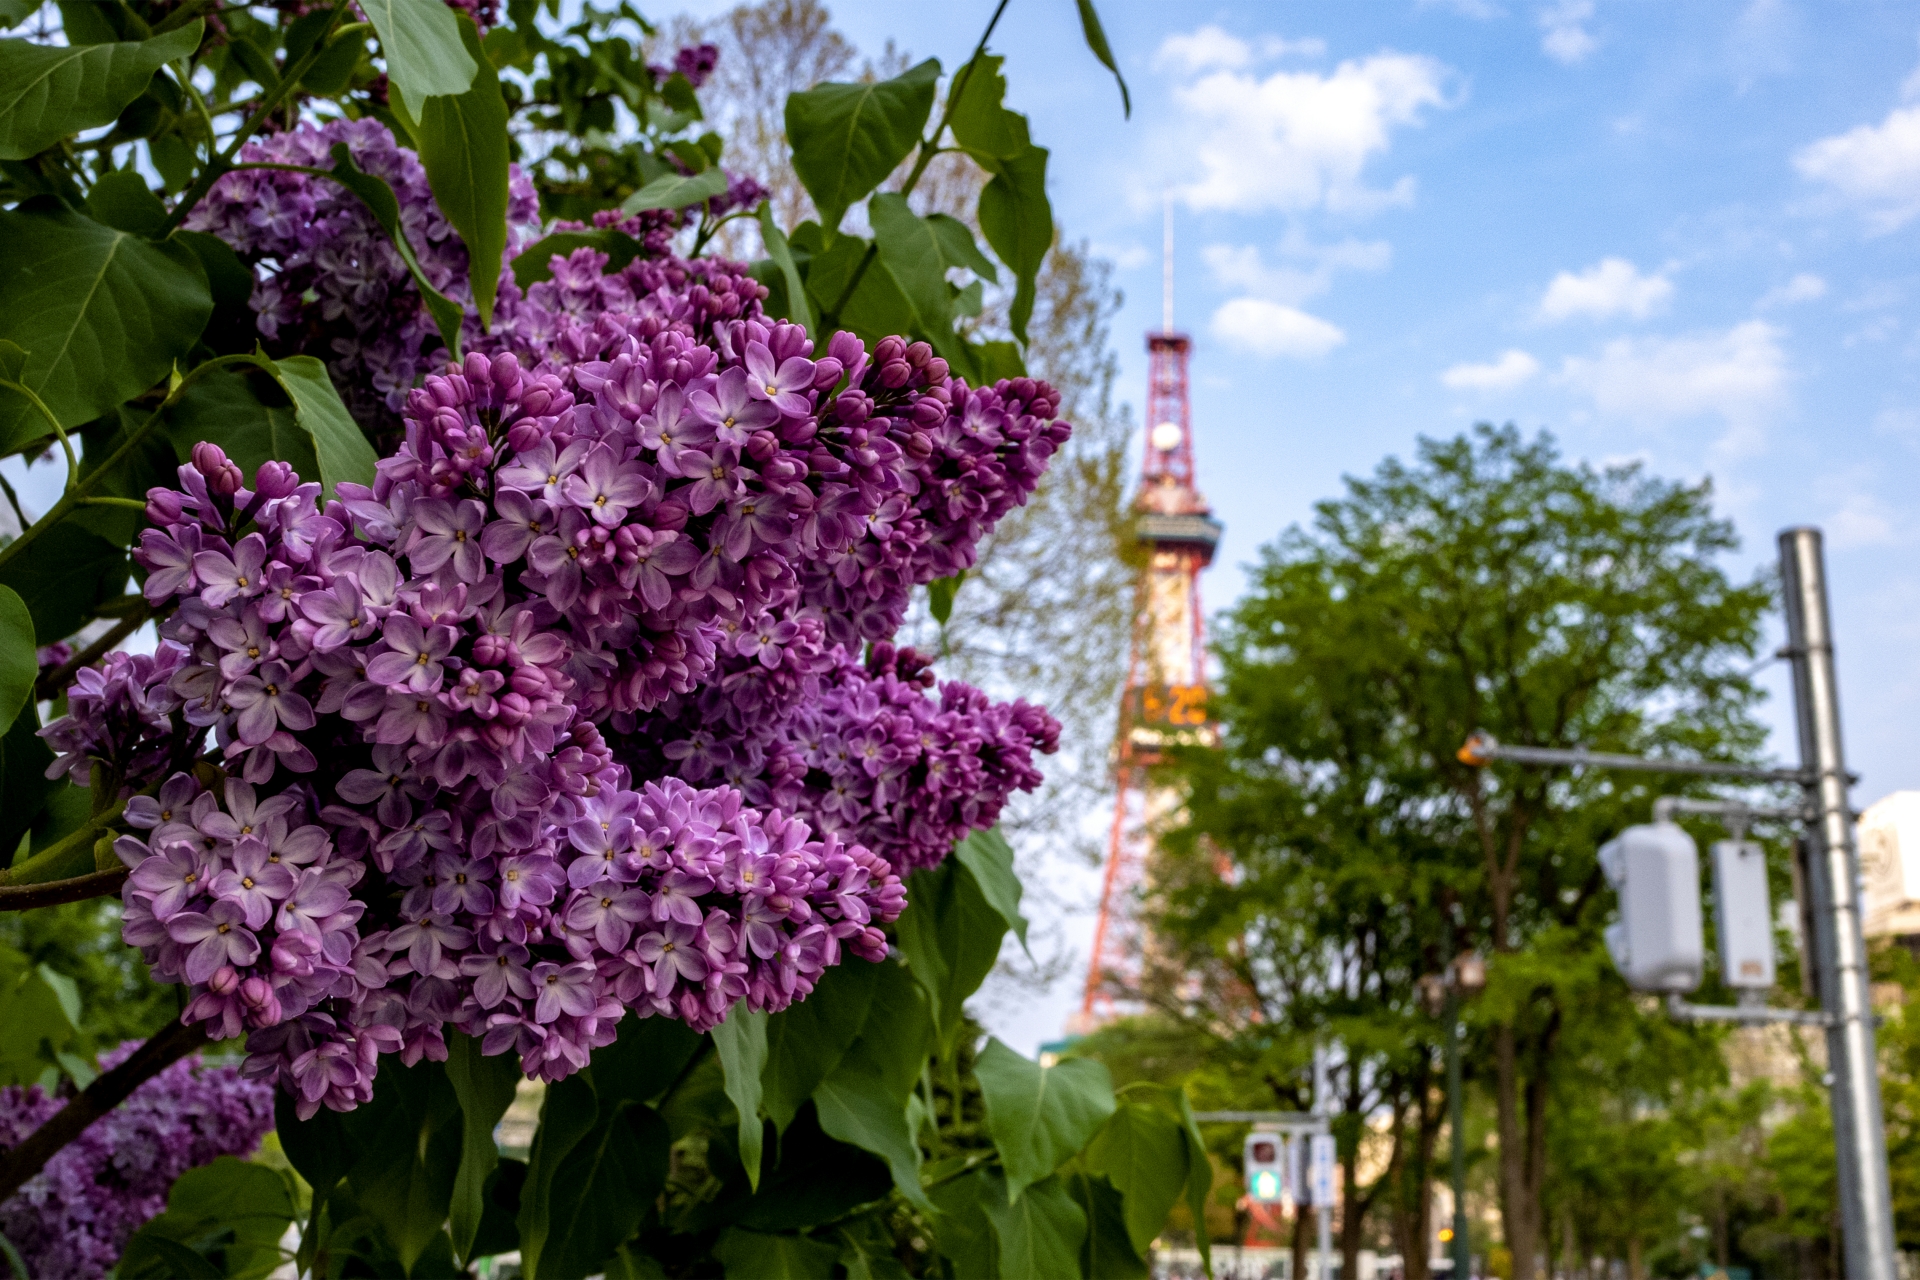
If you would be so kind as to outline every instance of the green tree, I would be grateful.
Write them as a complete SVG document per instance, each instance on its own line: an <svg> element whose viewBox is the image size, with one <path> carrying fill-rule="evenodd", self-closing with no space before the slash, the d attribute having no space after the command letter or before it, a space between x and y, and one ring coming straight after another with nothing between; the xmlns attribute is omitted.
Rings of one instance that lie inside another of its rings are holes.
<svg viewBox="0 0 1920 1280"><path fill-rule="evenodd" d="M1161 927L1183 947L1184 992L1272 1023L1279 1012L1345 1046L1350 1075L1381 1091L1364 1109L1393 1108L1394 1089L1409 1089L1431 1029L1411 1008L1414 978L1439 967L1447 906L1457 909L1455 943L1490 953L1490 986L1476 1012L1475 1068L1492 1095L1498 1128L1500 1209L1516 1278L1532 1280L1542 1248L1552 1093L1573 1023L1586 1016L1596 990L1625 994L1606 964L1598 933L1609 904L1594 852L1611 833L1646 816L1657 784L1633 775L1472 768L1455 757L1469 733L1485 729L1504 742L1684 756L1751 757L1765 736L1750 711L1759 695L1744 674L1773 595L1766 582L1735 584L1716 561L1737 545L1731 525L1713 515L1710 486L1661 481L1634 465L1599 469L1563 460L1552 438L1485 426L1450 440L1422 440L1412 463L1390 458L1263 551L1248 593L1218 631L1220 745L1176 766L1191 795L1186 830L1162 876ZM1233 874L1213 874L1223 855Z"/></svg>

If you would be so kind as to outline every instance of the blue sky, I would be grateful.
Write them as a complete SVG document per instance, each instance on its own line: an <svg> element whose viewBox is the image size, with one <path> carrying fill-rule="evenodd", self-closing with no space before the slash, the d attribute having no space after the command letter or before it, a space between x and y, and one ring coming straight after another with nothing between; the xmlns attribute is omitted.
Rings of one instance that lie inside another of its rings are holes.
<svg viewBox="0 0 1920 1280"><path fill-rule="evenodd" d="M1418 0L1170 5L1106 0L1101 11L1135 99L1132 121L1123 120L1112 81L1084 50L1067 0L1014 0L993 43L1009 57L1010 98L1053 152L1050 189L1059 222L1117 263L1129 301L1116 327L1126 397L1138 405L1146 378L1141 333L1159 322L1160 203L1175 193L1178 326L1194 334L1195 432L1201 482L1228 531L1205 591L1212 610L1232 602L1256 548L1383 457L1487 419L1553 430L1569 455L1598 462L1635 458L1665 477L1710 478L1745 544L1727 567L1743 577L1771 558L1778 529L1809 522L1826 528L1848 743L1860 805L1920 781L1914 724L1920 717L1920 525L1910 496L1920 447L1916 231L1920 231L1920 10L1877 3ZM913 6L841 0L834 19L866 50L893 39L914 55L962 61L992 6L984 1ZM1024 1049L1056 1023L1065 993L995 1027ZM1770 672L1778 755L1794 756L1784 672Z"/></svg>

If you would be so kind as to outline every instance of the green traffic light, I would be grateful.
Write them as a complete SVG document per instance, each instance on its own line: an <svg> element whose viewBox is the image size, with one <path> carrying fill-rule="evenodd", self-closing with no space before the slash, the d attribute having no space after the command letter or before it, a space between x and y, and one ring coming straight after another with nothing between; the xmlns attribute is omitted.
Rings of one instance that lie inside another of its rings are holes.
<svg viewBox="0 0 1920 1280"><path fill-rule="evenodd" d="M1263 1202L1275 1202L1281 1199L1281 1186L1278 1174L1271 1170L1262 1170L1255 1173L1251 1182L1250 1193L1253 1199Z"/></svg>

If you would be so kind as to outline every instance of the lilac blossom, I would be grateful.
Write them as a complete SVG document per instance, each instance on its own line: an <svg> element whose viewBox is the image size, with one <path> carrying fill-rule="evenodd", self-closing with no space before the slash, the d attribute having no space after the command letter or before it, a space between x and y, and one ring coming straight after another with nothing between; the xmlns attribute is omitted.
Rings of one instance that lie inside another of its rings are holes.
<svg viewBox="0 0 1920 1280"><path fill-rule="evenodd" d="M194 1057L173 1064L136 1088L129 1098L83 1131L0 1206L0 1230L21 1254L31 1276L94 1277L111 1273L133 1232L164 1209L168 1191L180 1174L224 1155L246 1157L273 1125L273 1093L269 1084L245 1078L235 1066L207 1066ZM33 1085L0 1087L0 1150L16 1146L67 1103ZM130 1042L99 1055L104 1070L124 1060L138 1045Z"/></svg>

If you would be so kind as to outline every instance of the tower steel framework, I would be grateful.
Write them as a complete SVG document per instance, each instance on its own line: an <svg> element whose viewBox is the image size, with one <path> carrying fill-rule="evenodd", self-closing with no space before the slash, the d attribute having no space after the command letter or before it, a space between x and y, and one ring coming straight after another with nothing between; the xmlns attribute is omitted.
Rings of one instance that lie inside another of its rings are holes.
<svg viewBox="0 0 1920 1280"><path fill-rule="evenodd" d="M1149 771L1174 743L1200 741L1208 732L1204 637L1198 575L1210 562L1223 528L1196 487L1188 373L1192 339L1171 329L1171 256L1168 252L1166 321L1162 331L1147 335L1150 369L1146 439L1133 528L1143 556L1136 591L1127 682L1122 696L1115 756L1116 792L1099 910L1083 1001L1073 1029L1083 1034L1127 1011L1148 949L1137 911L1146 882L1153 832L1178 801L1169 788L1152 784Z"/></svg>

